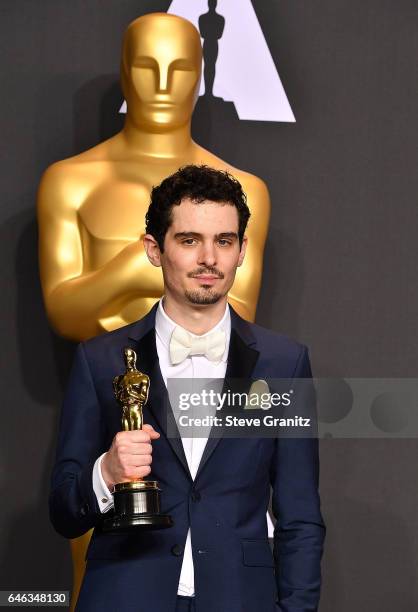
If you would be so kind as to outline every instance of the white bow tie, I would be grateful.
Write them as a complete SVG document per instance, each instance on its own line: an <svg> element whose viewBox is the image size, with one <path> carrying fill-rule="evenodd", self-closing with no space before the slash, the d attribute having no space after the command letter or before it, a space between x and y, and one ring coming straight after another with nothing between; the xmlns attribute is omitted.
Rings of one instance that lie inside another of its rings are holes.
<svg viewBox="0 0 418 612"><path fill-rule="evenodd" d="M169 348L171 361L172 365L176 365L180 363L190 355L204 355L208 359L215 362L219 362L224 354L226 341L226 336L225 331L219 330L208 334L204 336L194 336L182 327L176 326L171 336Z"/></svg>

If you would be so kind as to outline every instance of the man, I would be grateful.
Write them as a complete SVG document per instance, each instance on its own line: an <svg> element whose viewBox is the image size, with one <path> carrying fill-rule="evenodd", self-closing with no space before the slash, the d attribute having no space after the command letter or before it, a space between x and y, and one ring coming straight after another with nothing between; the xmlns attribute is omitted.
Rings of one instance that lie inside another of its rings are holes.
<svg viewBox="0 0 418 612"><path fill-rule="evenodd" d="M172 612L309 612L317 610L320 588L320 564L325 529L320 512L318 489L318 450L316 438L181 439L167 436L167 379L183 377L240 379L311 378L307 347L241 319L227 303L227 295L245 255L247 243L245 231L250 214L240 184L227 173L202 166L187 166L170 176L152 191L143 246L152 265L163 267L164 297L142 320L79 345L63 408L57 454L50 500L51 519L57 531L66 537L75 538L95 526L88 553L86 572L77 607L81 612L92 610ZM113 535L101 531L103 517L113 504L111 492L113 484L149 476L160 482L162 511L172 516L175 525L169 529ZM123 352L126 347L134 349L138 356L137 368L149 376L151 381L143 431L121 431L120 415L112 390L112 379L123 371ZM272 485L273 509L276 519L273 556L268 542L266 515Z"/></svg>

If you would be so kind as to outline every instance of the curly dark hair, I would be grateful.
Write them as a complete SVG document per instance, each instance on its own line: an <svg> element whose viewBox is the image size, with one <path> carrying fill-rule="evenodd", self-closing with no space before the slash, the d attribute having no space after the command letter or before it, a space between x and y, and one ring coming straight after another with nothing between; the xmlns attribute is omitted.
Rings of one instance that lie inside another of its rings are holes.
<svg viewBox="0 0 418 612"><path fill-rule="evenodd" d="M239 181L226 171L217 170L206 165L188 165L180 168L173 174L163 180L160 185L153 187L151 194L151 200L146 216L146 233L152 235L158 243L161 252L164 252L164 241L166 233L172 222L172 209L174 205L179 205L183 199L188 198L197 204L207 200L226 203L235 206L238 212L239 221L238 238L241 245L250 215L246 196Z"/></svg>

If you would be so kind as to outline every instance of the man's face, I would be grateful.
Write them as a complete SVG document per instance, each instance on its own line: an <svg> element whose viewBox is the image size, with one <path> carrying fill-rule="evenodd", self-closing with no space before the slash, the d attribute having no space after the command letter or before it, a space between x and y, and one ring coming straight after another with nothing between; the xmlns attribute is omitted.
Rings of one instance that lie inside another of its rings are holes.
<svg viewBox="0 0 418 612"><path fill-rule="evenodd" d="M217 203L210 201L195 203L185 198L181 204L172 208L172 223L165 236L164 253L159 255L163 273L166 295L171 294L178 303L209 304L216 303L227 294L233 284L237 268L243 262L247 241L245 237L241 249L238 237L238 212L235 206L225 203Z"/></svg>

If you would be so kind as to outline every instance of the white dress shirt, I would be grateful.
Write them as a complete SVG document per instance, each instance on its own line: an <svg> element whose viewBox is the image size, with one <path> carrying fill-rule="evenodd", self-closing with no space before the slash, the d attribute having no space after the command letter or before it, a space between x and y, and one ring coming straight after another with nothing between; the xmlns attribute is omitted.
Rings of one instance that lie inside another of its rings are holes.
<svg viewBox="0 0 418 612"><path fill-rule="evenodd" d="M225 377L231 329L231 321L229 307L227 303L223 317L214 327L203 335L204 336L216 330L225 332L226 341L224 354L219 362L214 362L201 355L191 355L177 365L172 365L170 360L169 349L170 338L177 324L164 312L162 297L157 310L155 323L156 335L156 344L160 367L163 379L166 386L168 378L218 378L222 379ZM189 528L186 540L178 590L179 595L194 596L194 571L191 540L191 533ZM195 478L208 438L182 437L182 441L191 476ZM101 472L101 462L104 454L96 460L93 471L93 486L101 512L104 513L113 507L113 498L103 479Z"/></svg>

